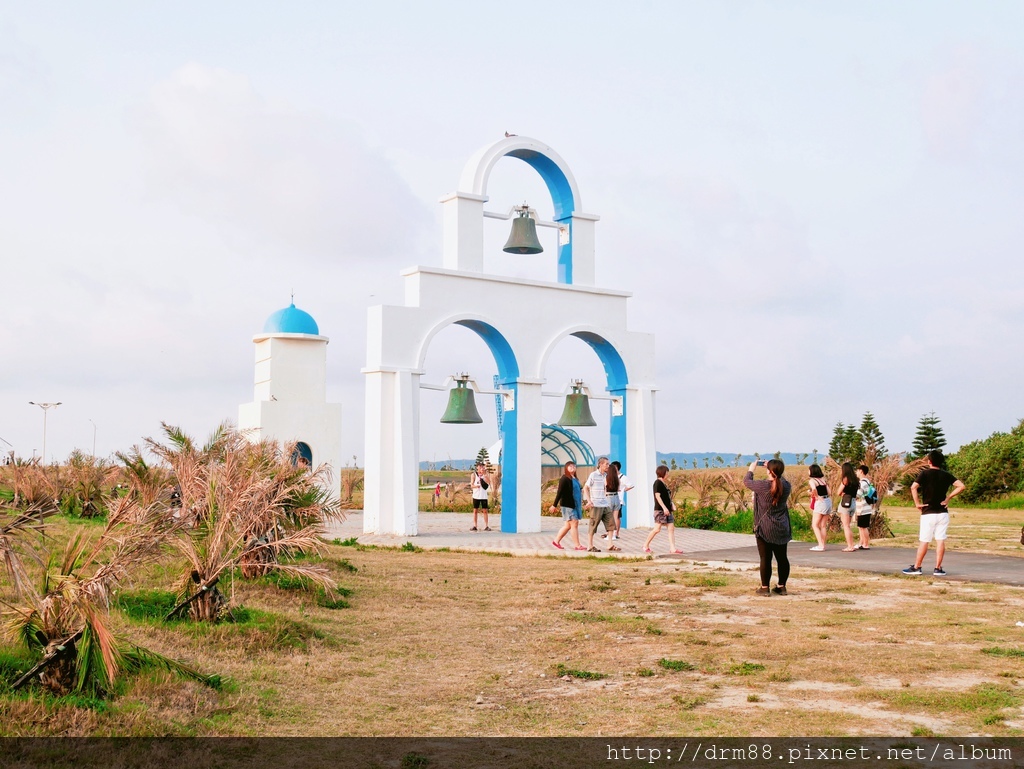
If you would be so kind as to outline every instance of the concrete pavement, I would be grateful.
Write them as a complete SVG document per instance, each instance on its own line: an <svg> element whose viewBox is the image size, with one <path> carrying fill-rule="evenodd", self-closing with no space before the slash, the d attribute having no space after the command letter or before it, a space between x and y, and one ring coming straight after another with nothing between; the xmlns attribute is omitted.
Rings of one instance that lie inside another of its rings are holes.
<svg viewBox="0 0 1024 769"><path fill-rule="evenodd" d="M350 511L347 520L329 527L326 539L343 539L355 537L362 544L399 547L408 542L424 549L448 548L453 550L487 552L506 552L513 555L579 557L598 555L574 550L569 535L563 539L563 552L550 544L562 524L561 518L543 516L540 533L506 533L500 531L500 515L490 515L491 531L470 532L471 514L421 512L419 516L419 534L413 538L362 533L362 511ZM652 547L655 558L708 562L759 563L754 535L676 528L676 545L685 551L683 555L669 555L667 533L660 532ZM847 569L897 575L914 561L915 549L874 546L867 551L843 552L838 544L823 552L810 551L811 542L794 542L789 545L788 553L791 563L800 568ZM948 577L932 577L935 560L933 545L924 561L923 576L906 579L939 579L1024 585L1024 557L986 555L958 552L954 541L947 550L943 565ZM617 543L621 552L607 552L608 541L595 537L595 546L602 551L600 555L629 558L645 557L642 548L650 529L626 529ZM585 520L580 527L581 543L586 544L588 525Z"/></svg>

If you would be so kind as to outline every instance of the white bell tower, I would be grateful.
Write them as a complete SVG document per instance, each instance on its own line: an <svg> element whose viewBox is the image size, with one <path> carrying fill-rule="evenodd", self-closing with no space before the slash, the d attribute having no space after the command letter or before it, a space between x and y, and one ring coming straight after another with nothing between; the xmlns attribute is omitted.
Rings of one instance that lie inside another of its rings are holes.
<svg viewBox="0 0 1024 769"><path fill-rule="evenodd" d="M325 463L331 467L330 489L337 495L340 490L342 405L326 402L326 350L329 338L320 334L313 316L291 304L269 316L261 333L253 337L255 350L254 401L239 406L238 429L249 431L254 440L269 438L284 443L296 442L296 462L305 459L313 468Z"/></svg>

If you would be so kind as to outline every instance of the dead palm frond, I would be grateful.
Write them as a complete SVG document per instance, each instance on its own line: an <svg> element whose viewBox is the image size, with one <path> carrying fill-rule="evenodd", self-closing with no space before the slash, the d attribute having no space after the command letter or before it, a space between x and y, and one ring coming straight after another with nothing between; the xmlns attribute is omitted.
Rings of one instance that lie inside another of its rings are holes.
<svg viewBox="0 0 1024 769"><path fill-rule="evenodd" d="M684 472L683 483L697 495L696 506L701 509L712 505L715 494L723 488L723 472L711 470Z"/></svg>
<svg viewBox="0 0 1024 769"><path fill-rule="evenodd" d="M288 553L321 551L324 524L344 518L339 503L331 495L325 482L327 467L312 470L292 464L290 447L283 448L273 441L252 442L244 435L222 424L202 449L178 428L164 424L165 443L148 438L147 446L171 467L180 495L182 521L188 525L178 528L171 542L186 564L177 587L183 599L178 609L186 609L194 620L215 621L227 607L227 600L217 586L221 578L239 566L244 577L260 576L275 570L305 578L331 592L336 585L325 568L309 564L284 564L283 557Z"/></svg>
<svg viewBox="0 0 1024 769"><path fill-rule="evenodd" d="M104 695L120 677L135 672L150 661L164 658L116 636L111 630L109 612L112 591L144 565L153 561L161 553L161 545L174 530L163 504L140 510L137 500L119 497L102 533L93 542L80 534L72 538L59 556L53 554L40 570L39 588L23 585L17 596L17 605L6 604L2 623L5 635L23 644L39 661L13 685L16 689L37 677L46 690L60 694L74 692ZM5 548L24 575L29 572L17 548L9 544ZM27 525L9 525L8 542L30 530ZM183 675L188 668L172 662L161 666ZM218 686L217 677L205 677L192 671L207 683Z"/></svg>

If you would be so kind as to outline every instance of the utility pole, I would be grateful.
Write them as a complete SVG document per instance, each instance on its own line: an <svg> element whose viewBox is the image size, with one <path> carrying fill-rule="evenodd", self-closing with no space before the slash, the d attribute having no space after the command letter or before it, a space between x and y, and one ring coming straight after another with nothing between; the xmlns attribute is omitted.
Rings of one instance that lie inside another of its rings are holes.
<svg viewBox="0 0 1024 769"><path fill-rule="evenodd" d="M46 463L46 444L47 422L47 414L50 409L62 405L62 402L48 402L44 403L28 402L32 405L37 405L43 410L44 416L43 436L42 463L44 466Z"/></svg>

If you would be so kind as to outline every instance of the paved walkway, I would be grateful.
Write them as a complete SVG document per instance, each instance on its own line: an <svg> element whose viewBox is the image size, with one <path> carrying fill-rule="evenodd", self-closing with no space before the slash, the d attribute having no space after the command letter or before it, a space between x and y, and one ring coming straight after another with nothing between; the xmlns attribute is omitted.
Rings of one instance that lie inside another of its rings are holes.
<svg viewBox="0 0 1024 769"><path fill-rule="evenodd" d="M462 513L439 513L421 512L419 516L419 534L414 537L362 534L362 511L349 511L349 517L343 522L329 527L327 539L356 537L363 544L398 546L411 542L424 549L450 548L454 550L509 553L522 556L559 555L566 557L584 557L595 554L573 550L569 535L563 539L564 552L554 549L550 543L562 524L561 518L541 517L542 532L536 533L506 533L500 531L500 516L490 515L491 532L469 532L473 516ZM685 551L683 555L668 555L667 533L660 532L652 547L655 558L707 562L727 562L757 564L759 560L754 535L677 528L676 544ZM836 544L824 552L809 551L811 543L792 542L788 551L791 563L800 568L848 569L895 575L914 561L915 549L876 546L867 551L845 552ZM998 583L1024 586L1024 558L956 552L955 545L947 551L943 565L949 576L942 578L933 577L934 547L930 549L923 566L924 576L907 579L940 579ZM636 558L643 557L642 548L650 529L623 530L619 545L621 552L607 553L607 540L595 536L595 545L605 555ZM581 543L586 544L588 525L585 521L580 526Z"/></svg>

